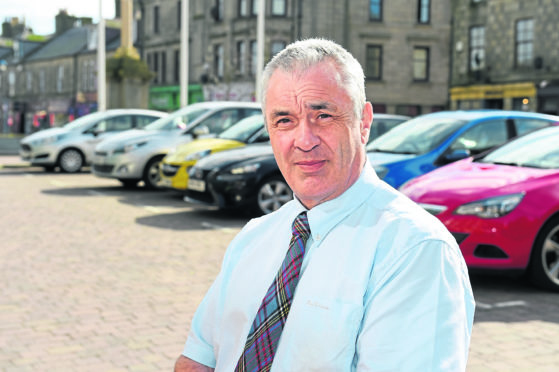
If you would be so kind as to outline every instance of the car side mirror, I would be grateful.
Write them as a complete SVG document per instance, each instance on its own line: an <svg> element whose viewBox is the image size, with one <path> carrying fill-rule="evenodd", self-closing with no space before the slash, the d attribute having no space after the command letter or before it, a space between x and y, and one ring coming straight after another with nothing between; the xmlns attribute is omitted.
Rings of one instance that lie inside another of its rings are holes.
<svg viewBox="0 0 559 372"><path fill-rule="evenodd" d="M443 156L443 159L444 163L450 163L467 158L471 156L471 152L469 150L465 149L457 149Z"/></svg>
<svg viewBox="0 0 559 372"><path fill-rule="evenodd" d="M194 138L196 138L210 134L209 128L208 127L204 125L200 125L200 126L195 127L192 132Z"/></svg>

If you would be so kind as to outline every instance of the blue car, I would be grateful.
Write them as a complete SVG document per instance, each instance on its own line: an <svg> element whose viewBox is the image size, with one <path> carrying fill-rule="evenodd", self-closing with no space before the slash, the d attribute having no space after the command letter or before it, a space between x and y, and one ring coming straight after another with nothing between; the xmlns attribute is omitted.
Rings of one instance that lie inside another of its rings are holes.
<svg viewBox="0 0 559 372"><path fill-rule="evenodd" d="M379 177L392 186L398 188L407 181L449 163L484 152L515 137L537 129L553 125L559 125L559 116L548 115L529 112L498 110L471 110L466 111L444 111L419 116L403 123L386 133L370 142L367 146L367 155Z"/></svg>

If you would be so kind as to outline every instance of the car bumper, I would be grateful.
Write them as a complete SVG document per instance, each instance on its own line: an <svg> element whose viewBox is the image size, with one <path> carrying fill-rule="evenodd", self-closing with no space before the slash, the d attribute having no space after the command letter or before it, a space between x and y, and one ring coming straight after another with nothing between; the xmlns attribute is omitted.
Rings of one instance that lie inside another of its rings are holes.
<svg viewBox="0 0 559 372"><path fill-rule="evenodd" d="M191 179L188 184L185 194L189 201L193 201L204 204L216 206L220 208L238 208L253 203L256 197L255 185L257 185L259 178L255 175L246 175L240 176L213 174L210 173L205 179ZM192 188L192 184L198 184L203 181L204 190L198 189L196 190Z"/></svg>
<svg viewBox="0 0 559 372"><path fill-rule="evenodd" d="M20 144L19 154L22 160L30 162L32 165L47 166L53 166L56 164L58 155L58 149L51 146L33 146L25 144Z"/></svg>
<svg viewBox="0 0 559 372"><path fill-rule="evenodd" d="M147 161L147 157L139 154L130 153L128 154L114 154L112 155L104 153L96 152L94 158L93 158L92 171L96 176L107 178L126 179L136 179L138 180L142 178L145 165Z"/></svg>
<svg viewBox="0 0 559 372"><path fill-rule="evenodd" d="M160 170L161 182L161 186L167 188L174 189L178 191L182 192L186 191L189 177L188 174L189 169L193 166L195 162L187 163L176 164L166 163L162 163Z"/></svg>
<svg viewBox="0 0 559 372"><path fill-rule="evenodd" d="M449 215L445 217L439 217L444 224L457 240L467 265L472 268L513 269L525 269L529 262L532 247L539 225L533 221L529 222L524 218L515 218L509 215L500 218L490 219L484 219L472 216L465 216Z"/></svg>

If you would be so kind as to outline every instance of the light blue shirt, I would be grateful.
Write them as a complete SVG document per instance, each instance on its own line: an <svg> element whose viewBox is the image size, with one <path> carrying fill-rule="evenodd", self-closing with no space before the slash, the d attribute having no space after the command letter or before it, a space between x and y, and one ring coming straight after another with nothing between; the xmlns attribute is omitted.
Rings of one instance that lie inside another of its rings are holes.
<svg viewBox="0 0 559 372"><path fill-rule="evenodd" d="M466 266L455 240L440 222L408 199L378 179L372 167L367 163L359 179L341 196L312 208L308 213L312 237L308 241L300 279L271 371L465 371L475 306ZM251 325L262 299L282 263L289 245L292 221L305 207L294 199L274 213L250 221L232 241L225 254L221 271L197 310L183 352L185 356L220 371L232 371L241 355Z"/></svg>

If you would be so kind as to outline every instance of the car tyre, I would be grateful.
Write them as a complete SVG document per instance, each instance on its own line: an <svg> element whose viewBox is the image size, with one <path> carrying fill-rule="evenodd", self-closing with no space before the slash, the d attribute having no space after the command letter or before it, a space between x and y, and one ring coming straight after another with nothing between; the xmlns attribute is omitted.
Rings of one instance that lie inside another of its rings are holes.
<svg viewBox="0 0 559 372"><path fill-rule="evenodd" d="M158 156L149 160L145 168L144 167L143 178L145 188L153 190L160 189L159 183L161 179L160 174L160 166L163 156Z"/></svg>
<svg viewBox="0 0 559 372"><path fill-rule="evenodd" d="M278 209L283 205L293 199L293 195L292 191L283 178L279 176L273 176L263 181L258 188L254 209L258 214L263 215L268 214Z"/></svg>
<svg viewBox="0 0 559 372"><path fill-rule="evenodd" d="M536 285L543 288L559 292L559 216L556 216L547 222L541 230L535 241L531 257L529 269L529 276L532 282Z"/></svg>
<svg viewBox="0 0 559 372"><path fill-rule="evenodd" d="M58 164L62 172L67 173L76 173L80 171L84 163L84 158L80 151L76 149L67 149L60 154Z"/></svg>

